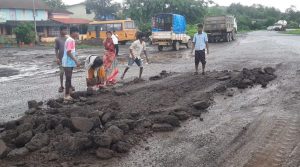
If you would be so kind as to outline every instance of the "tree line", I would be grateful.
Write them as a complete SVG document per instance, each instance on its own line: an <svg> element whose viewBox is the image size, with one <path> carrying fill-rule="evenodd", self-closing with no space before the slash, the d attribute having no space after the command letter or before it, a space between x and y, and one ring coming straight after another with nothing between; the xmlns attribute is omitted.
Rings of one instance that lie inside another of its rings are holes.
<svg viewBox="0 0 300 167"><path fill-rule="evenodd" d="M129 18L133 19L142 31L149 31L151 28L151 18L158 13L174 13L183 15L186 17L188 24L193 25L203 22L204 16L227 15L234 15L237 19L239 30L251 30L264 29L268 26L272 25L279 20L288 20L288 28L298 28L300 21L300 12L293 5L284 12L283 12L273 7L267 7L257 4L250 6L245 6L238 3L234 3L227 7L219 6L213 2L213 0L141 0L125 0L122 4L113 2L112 0L86 0L85 4L86 4L87 11L93 11L97 17L96 19L102 19L112 15L116 17L116 19L124 19ZM52 8L65 8L65 6L61 0L43 0Z"/></svg>

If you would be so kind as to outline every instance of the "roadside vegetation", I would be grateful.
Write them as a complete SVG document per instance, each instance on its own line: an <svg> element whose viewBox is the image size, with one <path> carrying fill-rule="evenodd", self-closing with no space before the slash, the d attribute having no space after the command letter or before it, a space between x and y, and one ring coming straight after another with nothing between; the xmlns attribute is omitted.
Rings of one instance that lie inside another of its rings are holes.
<svg viewBox="0 0 300 167"><path fill-rule="evenodd" d="M292 30L289 30L285 32L287 34L300 35L300 29L296 29Z"/></svg>

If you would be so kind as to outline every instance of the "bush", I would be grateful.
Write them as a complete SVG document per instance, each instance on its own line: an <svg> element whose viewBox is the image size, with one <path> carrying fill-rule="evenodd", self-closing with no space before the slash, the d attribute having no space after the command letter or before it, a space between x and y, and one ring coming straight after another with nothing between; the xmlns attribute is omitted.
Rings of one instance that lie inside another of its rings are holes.
<svg viewBox="0 0 300 167"><path fill-rule="evenodd" d="M197 34L198 27L197 29L197 25L193 25L189 24L187 26L187 34L191 37L193 37L196 32Z"/></svg>
<svg viewBox="0 0 300 167"><path fill-rule="evenodd" d="M35 40L35 38L34 25L30 23L26 23L22 24L18 26L14 29L14 33L16 34L17 41L18 43L23 42L26 44L29 44L34 42Z"/></svg>

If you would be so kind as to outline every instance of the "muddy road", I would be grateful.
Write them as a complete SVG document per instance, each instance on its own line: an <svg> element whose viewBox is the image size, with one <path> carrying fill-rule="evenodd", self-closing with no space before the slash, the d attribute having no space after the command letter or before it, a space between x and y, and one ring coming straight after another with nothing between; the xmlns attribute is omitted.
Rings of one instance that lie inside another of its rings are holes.
<svg viewBox="0 0 300 167"><path fill-rule="evenodd" d="M207 58L209 71L240 70L244 68L253 68L270 66L276 68L277 79L271 82L266 89L256 86L250 89L240 90L234 89L233 97L221 94L214 95L214 103L206 113L202 114L203 121L198 118L191 118L174 131L165 133L156 133L133 148L128 154L103 162L92 161L87 162L83 161L83 165L90 166L127 167L136 166L179 167L183 166L190 167L266 167L280 166L287 167L300 167L300 116L299 107L300 95L299 80L300 71L299 67L300 59L300 36L285 35L274 32L254 31L232 43L211 44L211 53ZM7 120L22 115L26 106L26 101L33 99L44 100L62 95L57 95L58 79L54 74L49 73L0 82L1 97L1 115L0 120ZM156 74L162 70L180 73L193 71L193 59L189 54L189 50L183 48L180 52L166 51L159 53L153 48L151 52L153 64L145 66L145 78ZM84 89L84 73L79 70L75 75L74 84L78 90ZM136 68L132 68L126 80L131 80L137 73ZM133 88L145 91L150 83L146 85ZM165 92L166 102L172 93ZM209 82L206 89L198 90L204 92L210 89ZM90 51L81 51L83 55L88 55ZM121 65L121 72L125 66L125 65ZM205 80L205 76L198 79Z"/></svg>

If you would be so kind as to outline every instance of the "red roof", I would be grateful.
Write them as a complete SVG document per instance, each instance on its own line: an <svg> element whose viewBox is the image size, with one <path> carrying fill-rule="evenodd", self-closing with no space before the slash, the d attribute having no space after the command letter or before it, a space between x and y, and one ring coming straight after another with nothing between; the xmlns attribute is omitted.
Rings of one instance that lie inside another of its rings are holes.
<svg viewBox="0 0 300 167"><path fill-rule="evenodd" d="M67 24L86 24L90 23L90 20L78 18L52 18L52 20L53 20L60 23Z"/></svg>

